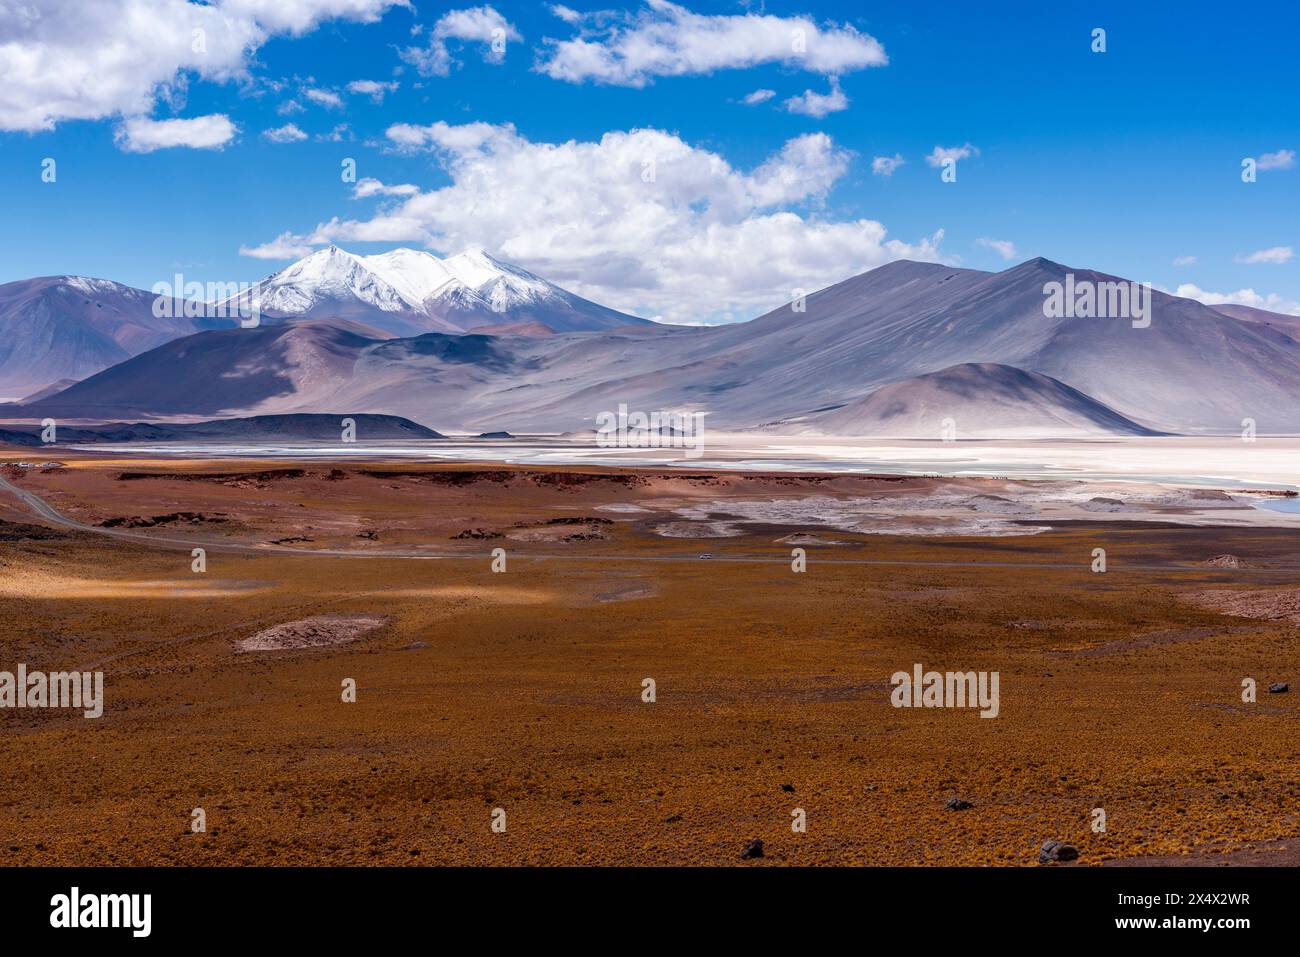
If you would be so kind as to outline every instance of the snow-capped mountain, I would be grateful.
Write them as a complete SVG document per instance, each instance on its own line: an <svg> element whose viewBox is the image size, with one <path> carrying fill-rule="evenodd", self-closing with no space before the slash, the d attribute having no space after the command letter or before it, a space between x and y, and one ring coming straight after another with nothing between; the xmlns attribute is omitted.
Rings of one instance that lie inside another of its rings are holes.
<svg viewBox="0 0 1300 957"><path fill-rule="evenodd" d="M410 336L428 332L464 333L477 327L538 322L556 331L601 330L645 321L587 301L521 268L499 261L481 250L471 250L443 259L423 251L402 248L378 255L358 256L332 245L315 252L258 283L240 298L243 306L259 297L262 314L272 317L343 318L365 322L396 335Z"/></svg>

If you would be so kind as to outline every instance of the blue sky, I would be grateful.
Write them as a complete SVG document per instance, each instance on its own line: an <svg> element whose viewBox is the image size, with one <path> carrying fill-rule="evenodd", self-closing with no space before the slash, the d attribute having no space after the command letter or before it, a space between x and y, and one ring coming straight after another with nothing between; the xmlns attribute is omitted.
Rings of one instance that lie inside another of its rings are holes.
<svg viewBox="0 0 1300 957"><path fill-rule="evenodd" d="M686 322L749 317L791 297L902 255L995 270L1038 255L1212 298L1207 292L1300 313L1300 267L1289 250L1300 243L1300 144L1293 46L1299 14L1283 7L1247 16L1210 3L729 3L629 6L620 15L574 0L557 14L546 4L500 2L488 8L386 0L283 0L278 13L264 0L223 0L242 20L248 43L212 38L199 62L182 47L205 11L181 0L35 0L41 25L0 17L0 44L40 54L43 70L10 72L0 93L0 186L7 226L0 241L0 281L57 273L91 274L146 288L178 271L198 281L254 281L325 240L363 254L409 244L447 255L474 244L615 307ZM78 87L75 71L106 42L105 30L137 43L148 62ZM133 34L124 14L91 24L79 9L143 8L178 32L182 48ZM804 53L773 58L759 26L774 30L816 27ZM557 67L557 42L579 37L605 58L585 73ZM635 69L618 57L619 41L658 44L664 64ZM831 94L838 84L844 108L815 117L788 107L791 97ZM358 177L391 194L363 196L339 175L345 158L355 159ZM952 183L925 157L965 147ZM395 85L380 97L348 90L359 79ZM1241 160L1267 156L1255 182L1242 183ZM504 23L504 53L493 53L485 26ZM157 123L173 117L203 122L176 135ZM305 139L274 143L266 134L291 124ZM903 158L890 176L873 173L873 158ZM1106 52L1090 51L1095 27L1106 29ZM868 65L872 42L883 49L887 64ZM55 182L40 178L44 159L57 162ZM743 98L764 89L773 95L751 106ZM157 145L189 137L196 145Z"/></svg>

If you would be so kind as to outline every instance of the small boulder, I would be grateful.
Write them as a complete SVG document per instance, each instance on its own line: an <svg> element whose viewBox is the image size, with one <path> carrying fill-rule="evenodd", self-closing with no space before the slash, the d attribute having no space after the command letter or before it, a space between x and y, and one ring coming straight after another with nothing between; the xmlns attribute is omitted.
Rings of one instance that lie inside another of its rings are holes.
<svg viewBox="0 0 1300 957"><path fill-rule="evenodd" d="M1289 690L1289 684L1285 683L1275 683L1269 685L1268 690L1271 693L1287 693Z"/></svg>
<svg viewBox="0 0 1300 957"><path fill-rule="evenodd" d="M973 803L957 797L953 797L945 804L947 810L954 811L960 811L972 808L974 806Z"/></svg>
<svg viewBox="0 0 1300 957"><path fill-rule="evenodd" d="M1078 858L1079 852L1074 846L1054 840L1047 840L1041 845L1039 853L1039 863L1043 864L1061 861L1071 861Z"/></svg>
<svg viewBox="0 0 1300 957"><path fill-rule="evenodd" d="M753 839L746 843L740 856L742 860L761 858L764 856L764 847L762 839Z"/></svg>

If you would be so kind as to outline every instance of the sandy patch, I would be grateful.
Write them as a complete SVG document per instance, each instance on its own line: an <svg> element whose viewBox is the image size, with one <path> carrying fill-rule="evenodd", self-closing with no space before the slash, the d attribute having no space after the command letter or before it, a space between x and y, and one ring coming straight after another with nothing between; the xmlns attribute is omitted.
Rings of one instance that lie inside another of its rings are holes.
<svg viewBox="0 0 1300 957"><path fill-rule="evenodd" d="M1234 555L1228 554L1223 554L1202 562L1201 564L1210 567L1237 568L1249 568L1254 566Z"/></svg>
<svg viewBox="0 0 1300 957"><path fill-rule="evenodd" d="M1300 588L1260 589L1250 590L1214 589L1191 593L1183 596L1184 600L1197 606L1232 616L1285 621L1300 624Z"/></svg>
<svg viewBox="0 0 1300 957"><path fill-rule="evenodd" d="M193 579L157 580L113 580L63 575L35 570L6 573L0 580L0 597L38 599L139 599L217 598L243 596L267 589L265 585L256 582L209 580L195 574Z"/></svg>
<svg viewBox="0 0 1300 957"><path fill-rule="evenodd" d="M817 535L808 533L794 533L774 540L779 544L802 545L850 545L855 543L849 541L823 538Z"/></svg>
<svg viewBox="0 0 1300 957"><path fill-rule="evenodd" d="M308 618L273 626L236 643L237 650L243 652L290 650L329 646L350 642L385 625L388 619L379 617L314 616Z"/></svg>
<svg viewBox="0 0 1300 957"><path fill-rule="evenodd" d="M744 533L733 524L728 522L711 522L682 521L671 522L654 527L654 532L661 536L673 538L697 538L702 539L736 537Z"/></svg>

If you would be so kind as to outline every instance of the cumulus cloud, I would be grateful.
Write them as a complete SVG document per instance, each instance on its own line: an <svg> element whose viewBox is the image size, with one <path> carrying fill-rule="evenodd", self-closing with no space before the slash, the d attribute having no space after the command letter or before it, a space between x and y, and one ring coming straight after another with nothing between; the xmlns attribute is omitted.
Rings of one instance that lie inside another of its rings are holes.
<svg viewBox="0 0 1300 957"><path fill-rule="evenodd" d="M584 27L575 38L564 40L548 39L537 69L554 79L577 83L588 81L641 88L655 77L705 74L724 69L744 68L766 63L778 63L828 75L888 64L888 58L880 42L850 25L818 24L807 16L787 17L751 13L740 15L699 15L667 0L647 0L646 8L635 14L602 17L595 27Z"/></svg>
<svg viewBox="0 0 1300 957"><path fill-rule="evenodd" d="M884 156L877 156L873 158L871 165L871 170L874 175L889 177L900 167L906 163L901 154L896 154L892 157Z"/></svg>
<svg viewBox="0 0 1300 957"><path fill-rule="evenodd" d="M302 258L313 252L313 247L295 238L286 231L274 240L254 247L240 245L239 255L255 258L277 260Z"/></svg>
<svg viewBox="0 0 1300 957"><path fill-rule="evenodd" d="M194 76L219 83L245 76L250 59L261 45L275 35L300 35L333 18L371 23L393 6L407 6L406 0L213 0L209 3L167 0L43 0L38 4L4 4L0 14L0 130L35 131L52 129L62 121L116 116L141 117L151 114L157 102L170 100Z"/></svg>
<svg viewBox="0 0 1300 957"><path fill-rule="evenodd" d="M355 94L369 96L377 104L381 103L387 93L395 91L399 85L397 81L384 82L369 80L355 80L347 84L348 91Z"/></svg>
<svg viewBox="0 0 1300 957"><path fill-rule="evenodd" d="M938 260L942 231L912 243L888 238L884 224L870 219L837 220L821 215L823 199L848 172L853 157L821 132L795 137L752 169L735 168L720 155L653 128L608 132L595 141L531 142L512 126L481 123L451 125L441 121L425 126L398 123L386 132L398 150L430 150L450 178L448 185L399 197L365 218L329 220L304 233L285 233L266 245L244 249L245 254L276 258L325 243L375 241L418 243L444 253L479 246L608 305L674 321L697 321L725 314L754 315L789 299L796 288L811 291L896 258ZM365 186L370 195L387 196L378 186Z"/></svg>
<svg viewBox="0 0 1300 957"><path fill-rule="evenodd" d="M237 128L227 115L214 114L194 118L154 120L142 117L127 118L115 132L115 141L124 152L147 153L160 149L183 147L205 149L221 148L235 136Z"/></svg>
<svg viewBox="0 0 1300 957"><path fill-rule="evenodd" d="M522 34L492 7L484 6L450 11L441 17L430 31L428 45L423 48L416 47L408 48L402 52L402 58L413 65L423 75L448 76L456 63L446 41L476 42L484 45L483 57L486 62L500 64L504 59L507 41L517 42L522 40Z"/></svg>
<svg viewBox="0 0 1300 957"><path fill-rule="evenodd" d="M1296 165L1296 151L1283 149L1275 152L1261 154L1257 159L1256 168L1260 171L1293 169Z"/></svg>
<svg viewBox="0 0 1300 957"><path fill-rule="evenodd" d="M932 167L941 167L949 160L962 160L979 155L979 150L968 142L958 147L947 147L935 146L931 153L926 156L926 162Z"/></svg>
<svg viewBox="0 0 1300 957"><path fill-rule="evenodd" d="M353 198L361 199L376 196L411 196L420 193L419 187L412 184L401 184L387 185L375 178L362 178L353 188Z"/></svg>
<svg viewBox="0 0 1300 957"><path fill-rule="evenodd" d="M580 23L583 18L583 14L573 9L563 5L557 4L552 4L547 7L551 13L567 23L574 24Z"/></svg>
<svg viewBox="0 0 1300 957"><path fill-rule="evenodd" d="M776 91L769 89L758 89L746 95L742 100L745 105L757 105L776 97Z"/></svg>
<svg viewBox="0 0 1300 957"><path fill-rule="evenodd" d="M1194 284L1186 283L1178 286L1174 294L1181 297L1193 299L1208 305L1229 304L1243 305L1289 315L1300 315L1300 302L1289 300L1275 293L1261 295L1251 288L1245 288L1234 292L1222 293L1203 290Z"/></svg>
<svg viewBox="0 0 1300 957"><path fill-rule="evenodd" d="M307 134L295 124L289 123L280 127L269 129L263 132L262 136L274 143L285 143L301 141L308 138Z"/></svg>
<svg viewBox="0 0 1300 957"><path fill-rule="evenodd" d="M323 21L331 19L344 19L365 23L377 22L390 7L411 8L410 0L213 0L227 14L255 20L266 29L278 33L282 32L297 36L312 31Z"/></svg>
<svg viewBox="0 0 1300 957"><path fill-rule="evenodd" d="M1247 254L1238 254L1235 258L1236 262L1244 264L1283 264L1289 261L1293 256L1293 249L1289 246L1279 246L1260 250Z"/></svg>
<svg viewBox="0 0 1300 957"><path fill-rule="evenodd" d="M1176 267L1184 267L1196 264L1198 258L1194 255L1177 256L1173 261L1173 265Z"/></svg>
<svg viewBox="0 0 1300 957"><path fill-rule="evenodd" d="M995 252L1004 260L1009 261L1014 260L1017 256L1017 251L1013 242L1005 240L1000 240L989 238L980 238L975 241L977 245L991 250Z"/></svg>
<svg viewBox="0 0 1300 957"><path fill-rule="evenodd" d="M321 106L331 109L340 109L343 105L343 100L337 93L316 88L307 88L303 90L303 95L309 100Z"/></svg>
<svg viewBox="0 0 1300 957"><path fill-rule="evenodd" d="M830 91L826 94L821 94L809 89L802 94L787 99L783 104L788 112L821 118L831 113L846 110L849 104L849 99L842 91L837 77L831 76L830 81Z"/></svg>

